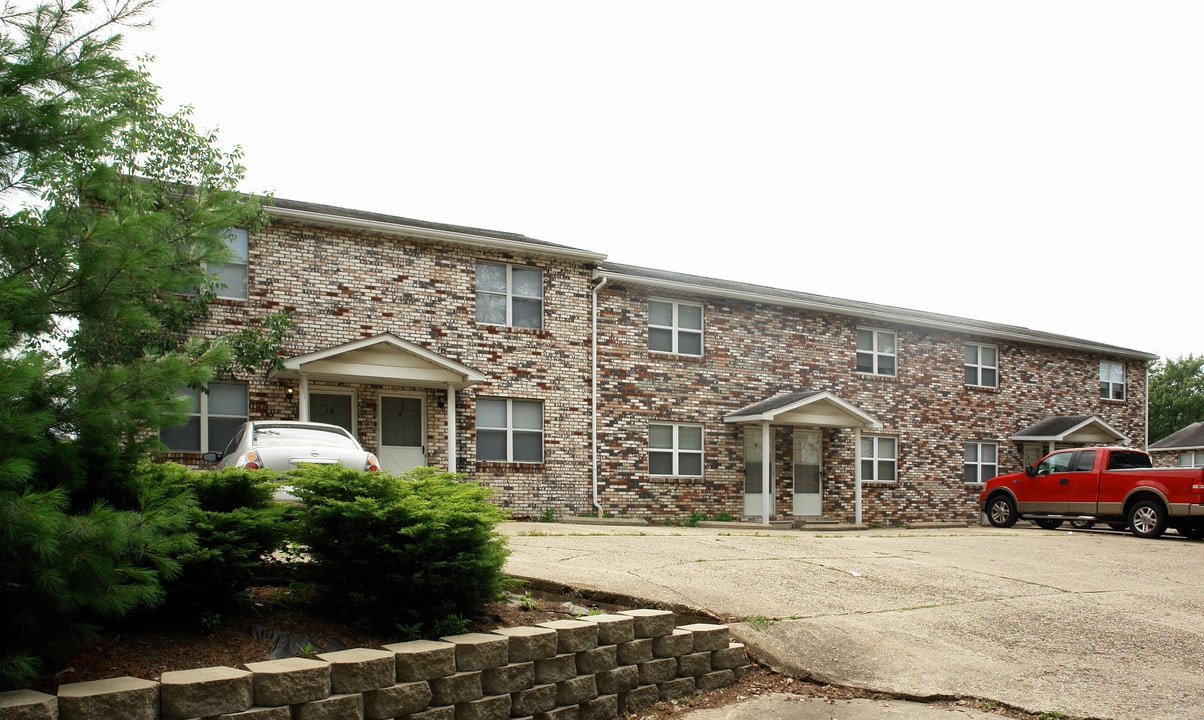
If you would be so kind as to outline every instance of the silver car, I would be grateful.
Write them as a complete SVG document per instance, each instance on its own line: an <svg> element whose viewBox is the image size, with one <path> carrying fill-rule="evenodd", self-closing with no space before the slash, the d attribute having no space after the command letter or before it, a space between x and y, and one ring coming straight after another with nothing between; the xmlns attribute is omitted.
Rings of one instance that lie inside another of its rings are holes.
<svg viewBox="0 0 1204 720"><path fill-rule="evenodd" d="M304 463L337 464L364 471L380 470L378 458L372 453L365 451L355 437L343 428L332 424L294 421L263 420L246 422L238 428L222 453L208 452L201 455L204 460L218 463L218 467L240 467L254 469L290 470Z"/></svg>

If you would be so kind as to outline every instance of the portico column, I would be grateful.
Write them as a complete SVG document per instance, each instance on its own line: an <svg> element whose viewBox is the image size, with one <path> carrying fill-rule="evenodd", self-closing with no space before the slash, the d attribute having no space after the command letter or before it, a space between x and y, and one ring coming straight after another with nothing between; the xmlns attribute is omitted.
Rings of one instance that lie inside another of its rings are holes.
<svg viewBox="0 0 1204 720"><path fill-rule="evenodd" d="M861 525L863 516L862 503L862 476L861 463L859 455L861 447L861 427L856 427L854 433L854 451L853 455L855 467L855 524Z"/></svg>
<svg viewBox="0 0 1204 720"><path fill-rule="evenodd" d="M453 384L449 383L447 386L447 400L446 398L447 421L448 471L453 473L457 471L457 461L455 415L456 392Z"/></svg>
<svg viewBox="0 0 1204 720"><path fill-rule="evenodd" d="M308 391L308 376L304 373L300 373L299 378L299 405L298 409L300 421L306 422L310 420L309 394Z"/></svg>
<svg viewBox="0 0 1204 720"><path fill-rule="evenodd" d="M773 498L771 496L771 482L772 456L770 425L767 421L761 423L762 467L762 513L763 523L768 525L770 521Z"/></svg>

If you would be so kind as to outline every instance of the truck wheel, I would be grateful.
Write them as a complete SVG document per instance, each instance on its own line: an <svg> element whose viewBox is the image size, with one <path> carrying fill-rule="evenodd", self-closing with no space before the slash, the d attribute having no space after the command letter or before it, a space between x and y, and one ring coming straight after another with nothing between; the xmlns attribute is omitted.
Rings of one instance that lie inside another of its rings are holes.
<svg viewBox="0 0 1204 720"><path fill-rule="evenodd" d="M1158 538L1164 533L1167 527L1167 513L1160 502L1153 500L1144 500L1137 503L1130 509L1128 517L1130 530L1135 536L1145 538Z"/></svg>
<svg viewBox="0 0 1204 720"><path fill-rule="evenodd" d="M1095 522L1090 520L1071 520L1071 526L1077 529L1088 529L1094 526Z"/></svg>
<svg viewBox="0 0 1204 720"><path fill-rule="evenodd" d="M1058 528L1063 524L1063 520L1057 519L1042 518L1032 521L1038 526L1044 529L1051 530Z"/></svg>
<svg viewBox="0 0 1204 720"><path fill-rule="evenodd" d="M1012 527L1017 521L1018 515L1014 501L1007 494L994 495L988 502L987 511L988 520L993 527L1002 528Z"/></svg>

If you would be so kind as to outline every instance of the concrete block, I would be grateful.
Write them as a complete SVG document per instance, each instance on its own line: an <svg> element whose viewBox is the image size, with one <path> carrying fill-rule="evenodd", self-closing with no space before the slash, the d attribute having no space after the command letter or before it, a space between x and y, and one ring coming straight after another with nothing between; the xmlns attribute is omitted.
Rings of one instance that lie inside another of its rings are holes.
<svg viewBox="0 0 1204 720"><path fill-rule="evenodd" d="M533 716L533 720L579 720L578 710L578 706L573 705L564 707L556 708L545 713L538 713Z"/></svg>
<svg viewBox="0 0 1204 720"><path fill-rule="evenodd" d="M654 659L653 648L653 638L641 638L617 646L617 661L619 665L637 665Z"/></svg>
<svg viewBox="0 0 1204 720"><path fill-rule="evenodd" d="M659 658L676 657L693 652L693 635L685 630L674 629L670 634L654 638L653 643L654 656Z"/></svg>
<svg viewBox="0 0 1204 720"><path fill-rule="evenodd" d="M17 690L0 693L0 717L13 720L56 720L58 716L58 701L55 696L31 690Z"/></svg>
<svg viewBox="0 0 1204 720"><path fill-rule="evenodd" d="M292 720L291 709L287 706L279 706L277 707L254 707L242 712L225 714L216 716L206 720Z"/></svg>
<svg viewBox="0 0 1204 720"><path fill-rule="evenodd" d="M612 670L597 673L595 677L599 693L604 694L615 694L635 689L639 684L639 672L637 666L629 665L618 667Z"/></svg>
<svg viewBox="0 0 1204 720"><path fill-rule="evenodd" d="M631 616L615 614L603 614L581 617L583 621L595 623L599 628L598 639L599 645L616 645L635 640L635 620Z"/></svg>
<svg viewBox="0 0 1204 720"><path fill-rule="evenodd" d="M601 695L593 700L579 704L579 720L615 720L619 712L617 695Z"/></svg>
<svg viewBox="0 0 1204 720"><path fill-rule="evenodd" d="M426 640L417 640L382 646L384 650L395 653L397 682L410 682L426 680L452 675L456 672L455 655L455 646L449 643Z"/></svg>
<svg viewBox="0 0 1204 720"><path fill-rule="evenodd" d="M383 720L422 711L428 708L433 695L427 681L399 683L390 687L363 692L364 702L364 715L367 720Z"/></svg>
<svg viewBox="0 0 1204 720"><path fill-rule="evenodd" d="M491 632L508 638L509 644L508 654L511 663L532 661L551 657L557 654L557 634L554 629L548 628L523 626L525 627L498 628Z"/></svg>
<svg viewBox="0 0 1204 720"><path fill-rule="evenodd" d="M405 716L405 720L455 720L456 715L454 706L448 706L446 707L435 707L421 712L415 713Z"/></svg>
<svg viewBox="0 0 1204 720"><path fill-rule="evenodd" d="M598 696L595 675L581 675L556 684L557 690L556 704L564 706L575 705L594 699Z"/></svg>
<svg viewBox="0 0 1204 720"><path fill-rule="evenodd" d="M557 653L572 653L595 648L598 644L598 625L589 622L576 620L557 620L538 624L538 627L553 629L557 632Z"/></svg>
<svg viewBox="0 0 1204 720"><path fill-rule="evenodd" d="M678 658L678 668L677 673L678 677L696 677L711 672L712 668L710 663L711 657L711 652L697 652L687 654Z"/></svg>
<svg viewBox="0 0 1204 720"><path fill-rule="evenodd" d="M747 663L747 658L744 644L732 642L725 649L712 651L712 657L711 662L712 668L716 670L727 669L733 669Z"/></svg>
<svg viewBox="0 0 1204 720"><path fill-rule="evenodd" d="M643 609L621 611L616 614L633 617L634 623L635 638L652 638L671 634L675 627L675 617L672 612L663 610Z"/></svg>
<svg viewBox="0 0 1204 720"><path fill-rule="evenodd" d="M292 707L292 714L293 720L363 720L363 698L360 693L334 695L318 700L297 704Z"/></svg>
<svg viewBox="0 0 1204 720"><path fill-rule="evenodd" d="M662 699L666 700L684 697L693 694L695 690L695 680L692 676L685 678L679 678L658 684Z"/></svg>
<svg viewBox="0 0 1204 720"><path fill-rule="evenodd" d="M158 683L131 677L122 677L111 679L91 681L61 685L58 690L58 712L61 720L109 720L116 717L125 720L158 720L160 699Z"/></svg>
<svg viewBox="0 0 1204 720"><path fill-rule="evenodd" d="M547 712L556 707L556 701L557 689L555 684L543 684L511 694L511 714L516 717L535 715L541 712Z"/></svg>
<svg viewBox="0 0 1204 720"><path fill-rule="evenodd" d="M160 679L160 700L162 717L168 720L185 720L191 718L241 712L253 707L254 677L251 672L228 667L211 667L200 669L164 672Z"/></svg>
<svg viewBox="0 0 1204 720"><path fill-rule="evenodd" d="M678 666L675 658L661 658L637 665L640 685L658 685L676 678Z"/></svg>
<svg viewBox="0 0 1204 720"><path fill-rule="evenodd" d="M331 694L358 693L393 686L396 681L396 666L395 653L387 651L361 648L318 654L317 658L331 664Z"/></svg>
<svg viewBox="0 0 1204 720"><path fill-rule="evenodd" d="M535 685L535 677L534 662L526 662L522 663L514 663L498 668L494 668L482 671L482 682L483 690L486 695L496 695L509 694L530 688Z"/></svg>
<svg viewBox="0 0 1204 720"><path fill-rule="evenodd" d="M459 635L441 637L441 641L452 644L455 648L456 669L460 672L478 671L502 666L510 663L508 654L509 640L492 633L468 633Z"/></svg>
<svg viewBox="0 0 1204 720"><path fill-rule="evenodd" d="M481 699L456 705L455 710L455 720L509 720L511 716L511 696L507 695L485 697Z"/></svg>
<svg viewBox="0 0 1204 720"><path fill-rule="evenodd" d="M695 690L698 692L709 692L721 689L731 685L737 680L731 669L724 669L711 672L695 677Z"/></svg>
<svg viewBox="0 0 1204 720"><path fill-rule="evenodd" d="M623 713L634 713L652 706L661 701L659 688L655 685L643 685L628 691L619 693L619 710Z"/></svg>
<svg viewBox="0 0 1204 720"><path fill-rule="evenodd" d="M294 657L270 661L248 663L244 666L254 674L254 705L265 707L291 705L318 700L330 696L330 664L307 658Z"/></svg>
<svg viewBox="0 0 1204 720"><path fill-rule="evenodd" d="M617 665L617 645L606 645L576 653L576 665L578 674L596 673L614 669Z"/></svg>
<svg viewBox="0 0 1204 720"><path fill-rule="evenodd" d="M435 678L428 681L432 694L431 704L435 706L443 706L472 701L480 699L484 696L480 671L458 673L442 678Z"/></svg>
<svg viewBox="0 0 1204 720"><path fill-rule="evenodd" d="M543 684L554 683L566 680L577 675L575 653L569 653L541 660L536 660L534 664L535 668L535 680L537 684Z"/></svg>
<svg viewBox="0 0 1204 720"><path fill-rule="evenodd" d="M691 633L693 637L693 652L713 651L726 649L730 640L730 630L728 625L701 623L680 626L676 629Z"/></svg>

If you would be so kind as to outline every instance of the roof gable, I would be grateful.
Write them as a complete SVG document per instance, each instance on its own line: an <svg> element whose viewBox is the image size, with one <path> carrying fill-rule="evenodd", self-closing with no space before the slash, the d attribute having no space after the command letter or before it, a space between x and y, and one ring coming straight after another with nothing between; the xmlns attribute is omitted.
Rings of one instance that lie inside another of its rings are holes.
<svg viewBox="0 0 1204 720"><path fill-rule="evenodd" d="M1204 449L1204 422L1195 422L1150 445L1148 449L1152 451L1183 450L1189 450Z"/></svg>

